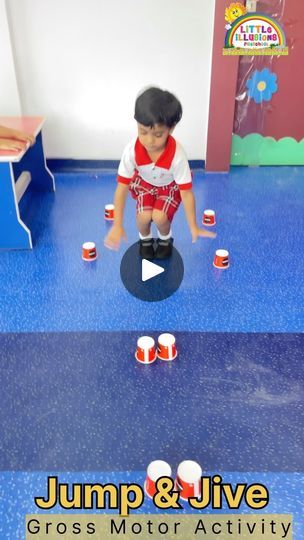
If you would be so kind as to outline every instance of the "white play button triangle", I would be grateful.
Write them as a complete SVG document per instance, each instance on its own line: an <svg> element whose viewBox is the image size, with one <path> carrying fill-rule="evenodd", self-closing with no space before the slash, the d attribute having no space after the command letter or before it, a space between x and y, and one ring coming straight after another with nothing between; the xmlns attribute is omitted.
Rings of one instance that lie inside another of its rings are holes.
<svg viewBox="0 0 304 540"><path fill-rule="evenodd" d="M129 293L140 300L146 302L158 302L164 300L174 294L178 289L182 282L184 271L184 267L182 259L176 248L173 246L172 257L162 260L156 259L140 258L138 241L128 248L123 256L120 267L120 274L123 284Z"/></svg>
<svg viewBox="0 0 304 540"><path fill-rule="evenodd" d="M164 268L149 261L150 260L142 259L142 281L144 282L164 272Z"/></svg>

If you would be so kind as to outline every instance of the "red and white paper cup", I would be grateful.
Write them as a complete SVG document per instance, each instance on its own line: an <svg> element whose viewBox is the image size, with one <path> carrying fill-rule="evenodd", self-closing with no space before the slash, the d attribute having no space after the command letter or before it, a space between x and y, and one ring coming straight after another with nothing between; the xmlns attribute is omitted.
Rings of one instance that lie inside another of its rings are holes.
<svg viewBox="0 0 304 540"><path fill-rule="evenodd" d="M97 256L97 252L95 243L93 242L85 242L82 246L82 259L85 261L92 261L96 260Z"/></svg>
<svg viewBox="0 0 304 540"><path fill-rule="evenodd" d="M114 204L107 204L105 205L104 214L105 220L112 221L114 220L114 208L115 210Z"/></svg>
<svg viewBox="0 0 304 540"><path fill-rule="evenodd" d="M218 249L220 250L216 250L213 263L214 267L218 268L219 269L225 269L229 267L229 253L228 251L223 249Z"/></svg>
<svg viewBox="0 0 304 540"><path fill-rule="evenodd" d="M145 493L152 499L157 490L156 485L157 480L162 477L171 477L172 472L170 466L167 462L160 460L155 460L150 463L147 469L147 474L144 486Z"/></svg>
<svg viewBox="0 0 304 540"><path fill-rule="evenodd" d="M176 489L179 490L181 499L186 500L191 497L200 498L201 494L201 485L202 469L198 463L190 460L185 460L179 464L177 471L176 485Z"/></svg>
<svg viewBox="0 0 304 540"><path fill-rule="evenodd" d="M175 338L172 334L166 333L162 333L158 338L158 350L157 355L160 360L169 361L171 361L175 359L177 355L176 342Z"/></svg>
<svg viewBox="0 0 304 540"><path fill-rule="evenodd" d="M146 364L150 364L154 362L157 358L157 354L155 346L155 342L153 338L148 336L141 336L137 341L137 347L135 355L136 360L141 363Z"/></svg>
<svg viewBox="0 0 304 540"><path fill-rule="evenodd" d="M205 211L204 209L203 219L202 221L203 225L208 226L212 226L216 224L215 211L210 209L206 209Z"/></svg>

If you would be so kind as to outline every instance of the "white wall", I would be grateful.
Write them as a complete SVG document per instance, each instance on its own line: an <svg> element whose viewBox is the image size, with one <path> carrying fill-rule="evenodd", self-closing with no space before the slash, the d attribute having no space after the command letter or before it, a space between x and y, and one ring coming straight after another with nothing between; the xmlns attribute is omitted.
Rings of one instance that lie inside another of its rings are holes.
<svg viewBox="0 0 304 540"><path fill-rule="evenodd" d="M189 159L205 159L214 7L215 0L122 0L7 0L9 19L14 49L23 114L47 116L48 121L45 127L46 152L48 157L87 159L119 159L124 146L135 133L135 122L133 118L134 101L140 89L151 84L170 90L178 96L184 108L184 116L175 133L186 149Z"/></svg>
<svg viewBox="0 0 304 540"><path fill-rule="evenodd" d="M9 31L5 4L5 0L0 0L0 67L1 73L0 96L0 115L5 116L16 115L20 115L21 111L15 71Z"/></svg>

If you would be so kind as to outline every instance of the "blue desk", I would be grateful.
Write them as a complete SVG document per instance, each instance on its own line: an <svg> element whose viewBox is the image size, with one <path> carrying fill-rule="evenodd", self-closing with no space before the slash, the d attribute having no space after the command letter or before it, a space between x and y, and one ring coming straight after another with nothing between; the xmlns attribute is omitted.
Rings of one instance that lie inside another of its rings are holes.
<svg viewBox="0 0 304 540"><path fill-rule="evenodd" d="M53 175L49 170L46 165L43 147L41 130L44 123L44 118L40 117L0 117L0 124L15 129L26 132L35 136L36 140L35 144L30 147L26 144L21 151L8 151L0 150L0 249L33 249L31 233L29 229L20 217L19 208L19 203L26 190L30 184L37 190L44 191L55 191L55 183Z"/></svg>

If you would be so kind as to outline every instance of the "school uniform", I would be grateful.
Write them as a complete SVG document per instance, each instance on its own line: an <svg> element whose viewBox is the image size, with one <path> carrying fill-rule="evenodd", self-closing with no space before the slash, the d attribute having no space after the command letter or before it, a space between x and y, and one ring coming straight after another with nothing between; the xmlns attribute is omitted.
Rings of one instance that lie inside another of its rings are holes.
<svg viewBox="0 0 304 540"><path fill-rule="evenodd" d="M188 161L185 152L179 143L169 134L164 151L154 164L145 148L141 143L138 138L133 139L125 148L119 165L117 181L126 185L128 185L132 196L137 202L136 207L138 212L150 211L156 209L165 213L171 223L175 213L178 208L181 201L180 190L188 190L192 188L192 177Z"/></svg>

